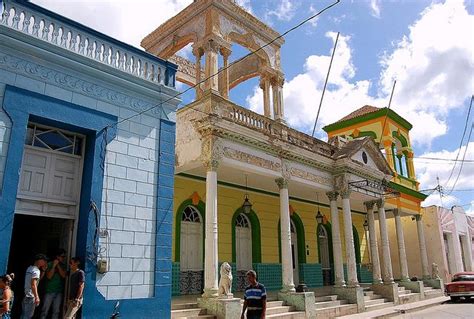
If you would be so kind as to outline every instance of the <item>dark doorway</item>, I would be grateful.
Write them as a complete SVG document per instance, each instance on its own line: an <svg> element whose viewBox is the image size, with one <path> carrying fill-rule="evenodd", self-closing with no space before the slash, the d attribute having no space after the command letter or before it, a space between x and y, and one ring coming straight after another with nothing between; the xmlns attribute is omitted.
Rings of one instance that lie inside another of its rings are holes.
<svg viewBox="0 0 474 319"><path fill-rule="evenodd" d="M21 302L23 298L24 292L23 293L25 271L33 262L35 255L39 253L45 254L52 259L59 248L66 249L69 255L70 251L73 220L28 215L16 214L14 220L10 252L8 262L8 273L15 272L15 278L13 287L14 297L14 302L12 312L12 318L19 318L21 313ZM41 301L44 293L44 288L46 279L44 278L40 281L39 288L39 292ZM34 318L40 318L41 305L36 309Z"/></svg>

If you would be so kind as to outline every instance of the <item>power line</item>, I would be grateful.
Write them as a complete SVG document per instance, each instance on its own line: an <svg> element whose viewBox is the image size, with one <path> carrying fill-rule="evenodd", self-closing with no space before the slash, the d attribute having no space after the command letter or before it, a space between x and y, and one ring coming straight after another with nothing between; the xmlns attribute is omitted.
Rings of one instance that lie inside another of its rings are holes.
<svg viewBox="0 0 474 319"><path fill-rule="evenodd" d="M220 69L215 73L205 78L181 92L179 92L166 100L162 101L158 104L148 108L128 117L124 118L120 120L115 123L109 125L108 127L112 127L117 125L123 122L162 106L164 104L173 100L204 83L210 79L218 75L222 72L228 69L232 66L242 61L248 57L253 55L264 49L278 40L284 37L291 32L299 28L310 21L314 19L323 13L336 5L340 3L340 0L335 0L337 1L328 6L294 26L267 43L253 51L231 63L227 66ZM207 113L201 111L191 107L194 111L198 111L202 113L207 114Z"/></svg>
<svg viewBox="0 0 474 319"><path fill-rule="evenodd" d="M395 79L394 81L390 97L388 106L385 113L384 121L382 127L382 135L384 134L384 130L388 116L389 111L390 109L393 96L396 84L397 81Z"/></svg>
<svg viewBox="0 0 474 319"><path fill-rule="evenodd" d="M467 153L467 151L472 132L474 128L474 124L471 124L471 128L469 134L463 156L463 161L461 161L461 165L458 172L456 179L451 189L448 194L448 195L451 194L457 183L461 174L461 173L463 166L464 163L463 162ZM472 98L471 100L471 106L472 104Z"/></svg>
<svg viewBox="0 0 474 319"><path fill-rule="evenodd" d="M319 116L323 101L324 96L330 73L332 66L333 61L336 50L340 32L338 32L336 38L333 51L331 57L329 66L324 85L318 109L313 128L312 135L310 136L314 137L314 135Z"/></svg>
<svg viewBox="0 0 474 319"><path fill-rule="evenodd" d="M474 163L474 159L466 159L462 160L458 159L451 159L432 157L413 157L414 159L418 161L421 160L429 160L434 161L455 162Z"/></svg>
<svg viewBox="0 0 474 319"><path fill-rule="evenodd" d="M471 95L470 107L469 105L468 113L466 119L462 136L460 142L459 148L456 156L456 160L458 160L460 154L464 139L466 131L468 126L470 114L474 97L474 94L472 97ZM456 165L456 161L452 168L451 172L445 184L447 186L449 183L454 172ZM466 150L468 144L470 139L468 139L466 147Z"/></svg>

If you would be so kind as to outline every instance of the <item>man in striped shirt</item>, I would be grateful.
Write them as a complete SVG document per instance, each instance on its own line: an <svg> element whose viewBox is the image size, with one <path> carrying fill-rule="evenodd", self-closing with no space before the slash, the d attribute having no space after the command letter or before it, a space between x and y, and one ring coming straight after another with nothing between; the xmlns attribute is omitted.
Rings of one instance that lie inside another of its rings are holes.
<svg viewBox="0 0 474 319"><path fill-rule="evenodd" d="M261 284L257 282L256 272L252 270L249 270L246 275L250 285L245 289L243 310L242 312L241 319L245 318L244 314L247 309L247 319L264 319L266 310L266 292L265 287Z"/></svg>

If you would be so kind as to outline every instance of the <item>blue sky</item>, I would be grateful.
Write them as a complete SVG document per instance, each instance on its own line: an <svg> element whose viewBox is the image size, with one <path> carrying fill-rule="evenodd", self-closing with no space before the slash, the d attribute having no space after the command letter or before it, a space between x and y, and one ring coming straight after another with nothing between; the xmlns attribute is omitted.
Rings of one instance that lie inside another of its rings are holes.
<svg viewBox="0 0 474 319"><path fill-rule="evenodd" d="M474 116L472 111L463 145L459 148L471 97L474 91L474 3L468 0L435 1L415 0L344 0L315 20L288 35L282 50L282 65L286 80L284 88L285 114L290 126L310 133L316 113L336 33L341 32L316 135L325 140L325 133L319 128L335 121L365 104L381 107L387 106L393 79L398 81L391 107L414 125L411 135L415 156L446 159L463 158ZM82 1L33 0L36 3L138 47L142 38L167 19L189 4L192 0L126 1L122 0ZM454 205L461 205L470 213L474 213L474 162L465 162L453 192L449 193L459 172L459 162L455 167L452 178L448 181L454 162L448 161L417 159L415 163L421 190L437 186L436 177L447 192L442 200L436 191L425 201L424 205L441 204L449 208ZM243 7L278 31L283 32L333 2L330 1L291 0L237 0ZM262 114L262 98L257 78L240 85L231 92L231 99ZM474 142L470 142L465 158L474 161ZM238 59L245 51L235 46L231 59ZM189 50L182 53L189 56Z"/></svg>

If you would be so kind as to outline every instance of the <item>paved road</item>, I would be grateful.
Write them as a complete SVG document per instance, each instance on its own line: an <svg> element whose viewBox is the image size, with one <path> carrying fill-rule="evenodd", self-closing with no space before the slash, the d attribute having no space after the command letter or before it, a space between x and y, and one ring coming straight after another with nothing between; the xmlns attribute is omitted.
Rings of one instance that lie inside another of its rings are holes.
<svg viewBox="0 0 474 319"><path fill-rule="evenodd" d="M470 318L474 318L474 300L468 301L463 301L455 302L448 301L440 305L436 306L423 310L402 315L394 317L392 318L407 319L449 319Z"/></svg>

